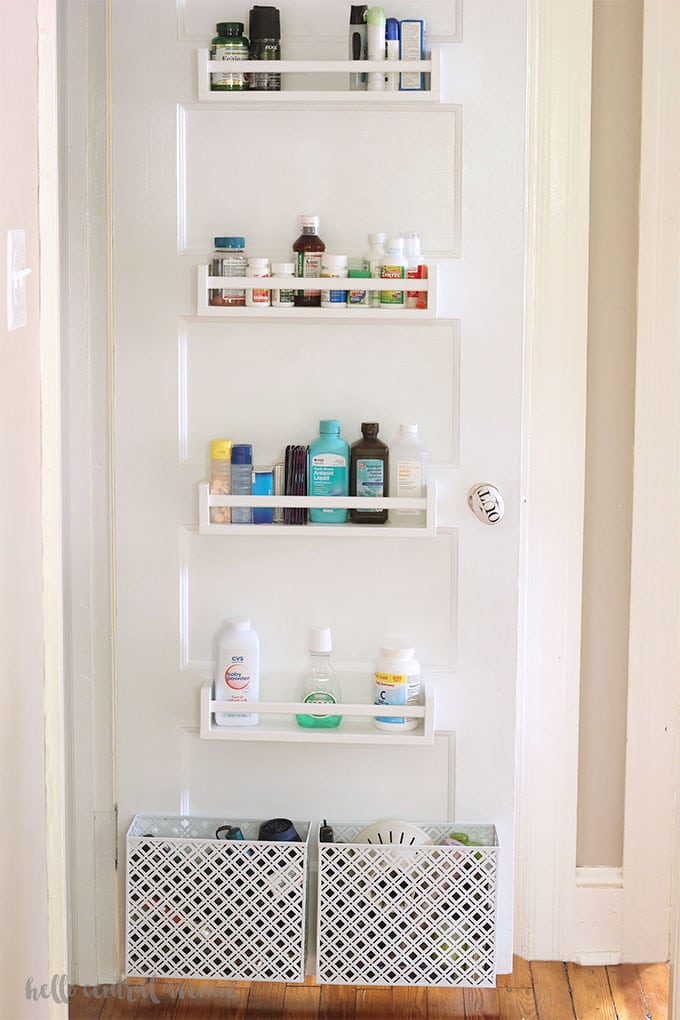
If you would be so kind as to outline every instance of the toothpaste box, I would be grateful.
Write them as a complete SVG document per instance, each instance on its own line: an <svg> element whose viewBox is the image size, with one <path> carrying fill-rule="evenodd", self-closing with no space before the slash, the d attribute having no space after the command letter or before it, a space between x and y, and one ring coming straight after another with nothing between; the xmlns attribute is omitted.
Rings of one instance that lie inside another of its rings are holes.
<svg viewBox="0 0 680 1020"><path fill-rule="evenodd" d="M400 21L400 60L425 60L425 21L416 19L408 19ZM425 75L421 72L401 72L400 77L399 90L404 91L421 91L425 89Z"/></svg>

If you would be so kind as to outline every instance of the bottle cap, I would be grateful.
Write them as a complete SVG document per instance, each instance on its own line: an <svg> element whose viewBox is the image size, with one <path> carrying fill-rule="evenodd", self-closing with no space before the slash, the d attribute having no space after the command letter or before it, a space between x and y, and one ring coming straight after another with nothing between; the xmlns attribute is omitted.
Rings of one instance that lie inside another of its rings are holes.
<svg viewBox="0 0 680 1020"><path fill-rule="evenodd" d="M219 36L237 36L242 35L244 28L244 23L238 22L229 22L227 23L217 23L216 27Z"/></svg>
<svg viewBox="0 0 680 1020"><path fill-rule="evenodd" d="M225 620L225 626L234 630L249 630L251 627L251 623L250 619L237 619L239 618L232 619L230 618Z"/></svg>
<svg viewBox="0 0 680 1020"><path fill-rule="evenodd" d="M319 425L319 430L321 434L339 435L340 431L340 421L336 419L331 419L329 420L320 420Z"/></svg>
<svg viewBox="0 0 680 1020"><path fill-rule="evenodd" d="M351 5L350 14L350 25L362 25L364 22L364 16L369 5L363 4L361 5Z"/></svg>
<svg viewBox="0 0 680 1020"><path fill-rule="evenodd" d="M364 19L367 24L380 26L384 26L386 23L386 17L384 9L380 7L371 7L364 13Z"/></svg>
<svg viewBox="0 0 680 1020"><path fill-rule="evenodd" d="M322 260L322 264L325 265L337 267L347 267L348 255L337 255L324 253Z"/></svg>
<svg viewBox="0 0 680 1020"><path fill-rule="evenodd" d="M275 7L271 6L262 6L256 5L250 10L249 17L249 33L251 41L256 40L269 39L280 40L281 35L279 10Z"/></svg>
<svg viewBox="0 0 680 1020"><path fill-rule="evenodd" d="M231 458L232 464L248 465L252 464L252 445L248 444L233 444L231 452Z"/></svg>
<svg viewBox="0 0 680 1020"><path fill-rule="evenodd" d="M405 641L396 637L394 638L386 638L381 647L381 652L384 656L402 659L412 658L414 654L414 648Z"/></svg>
<svg viewBox="0 0 680 1020"><path fill-rule="evenodd" d="M330 628L326 627L313 627L310 629L309 642L309 651L313 653L322 654L329 654L332 650L332 638Z"/></svg>
<svg viewBox="0 0 680 1020"><path fill-rule="evenodd" d="M384 244L386 240L386 233L371 233L368 235L369 243L372 244Z"/></svg>
<svg viewBox="0 0 680 1020"><path fill-rule="evenodd" d="M397 238L393 238L387 241L386 249L392 251L404 251L404 237L399 237Z"/></svg>
<svg viewBox="0 0 680 1020"><path fill-rule="evenodd" d="M418 433L418 424L400 424L400 432L414 435Z"/></svg>
<svg viewBox="0 0 680 1020"><path fill-rule="evenodd" d="M250 257L248 260L248 265L261 266L269 266L269 259L265 257Z"/></svg>
<svg viewBox="0 0 680 1020"><path fill-rule="evenodd" d="M231 451L232 444L231 440L225 439L216 439L211 442L210 451L210 458L212 459L229 460Z"/></svg>
<svg viewBox="0 0 680 1020"><path fill-rule="evenodd" d="M366 437L373 438L377 437L379 430L379 423L375 422L365 422L361 424L361 431L363 436Z"/></svg>
<svg viewBox="0 0 680 1020"><path fill-rule="evenodd" d="M390 17L386 19L386 40L393 41L399 39L399 21L395 18Z"/></svg>
<svg viewBox="0 0 680 1020"><path fill-rule="evenodd" d="M368 270L350 268L348 271L348 278L361 279L369 279L372 277L372 273Z"/></svg>
<svg viewBox="0 0 680 1020"><path fill-rule="evenodd" d="M243 249L245 246L245 238L238 236L222 236L220 237L215 237L214 240L215 248L224 249Z"/></svg>
<svg viewBox="0 0 680 1020"><path fill-rule="evenodd" d="M293 275L295 271L295 267L294 263L272 263L271 268L273 274L288 275Z"/></svg>
<svg viewBox="0 0 680 1020"><path fill-rule="evenodd" d="M314 232L317 233L319 224L319 218L317 214L300 214L300 224L302 228L313 228Z"/></svg>

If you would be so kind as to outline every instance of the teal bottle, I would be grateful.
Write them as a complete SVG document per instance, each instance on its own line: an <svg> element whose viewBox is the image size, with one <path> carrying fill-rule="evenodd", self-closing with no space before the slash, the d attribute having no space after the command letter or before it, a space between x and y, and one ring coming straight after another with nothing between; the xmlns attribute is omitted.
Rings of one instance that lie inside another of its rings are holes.
<svg viewBox="0 0 680 1020"><path fill-rule="evenodd" d="M336 497L349 496L349 446L340 436L340 421L335 419L319 421L320 436L310 444L309 461L308 492L310 496ZM334 524L346 523L348 514L348 509L312 508L309 515L311 523Z"/></svg>
<svg viewBox="0 0 680 1020"><path fill-rule="evenodd" d="M310 706L310 713L296 715L298 725L305 728L336 728L340 724L342 716L318 710L336 704L341 701L339 685L330 661L332 646L331 632L329 628L313 627L310 633L309 647L310 661L308 668L303 677L300 701L304 702Z"/></svg>

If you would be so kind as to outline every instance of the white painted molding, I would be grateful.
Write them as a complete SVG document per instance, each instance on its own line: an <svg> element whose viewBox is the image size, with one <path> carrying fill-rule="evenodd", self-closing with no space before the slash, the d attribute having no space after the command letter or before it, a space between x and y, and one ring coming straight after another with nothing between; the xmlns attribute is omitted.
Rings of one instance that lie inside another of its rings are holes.
<svg viewBox="0 0 680 1020"><path fill-rule="evenodd" d="M529 42L527 264L526 287L526 348L520 652L518 678L518 768L515 951L527 959L570 959L574 946L582 552L584 493L588 272L592 0L529 0L528 9Z"/></svg>
<svg viewBox="0 0 680 1020"><path fill-rule="evenodd" d="M618 965L622 959L622 923L623 873L621 868L611 867L581 867L576 869L575 879L573 948L572 957L576 963L586 966Z"/></svg>
<svg viewBox="0 0 680 1020"><path fill-rule="evenodd" d="M678 882L680 842L672 810L678 787L678 749L680 650L680 528L677 521L680 496L680 125L677 108L680 91L680 5L663 0L645 0L644 17L638 309L629 667L627 769L624 844L624 960L662 961L668 958L671 909L669 891L672 879ZM675 1002L680 1004L680 947L677 936L680 911L676 890L673 987Z"/></svg>

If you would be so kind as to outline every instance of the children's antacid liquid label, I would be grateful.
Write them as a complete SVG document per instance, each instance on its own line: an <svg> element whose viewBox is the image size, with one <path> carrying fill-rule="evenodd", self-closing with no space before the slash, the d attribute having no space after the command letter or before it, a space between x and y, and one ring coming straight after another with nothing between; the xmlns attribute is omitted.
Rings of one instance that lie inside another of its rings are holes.
<svg viewBox="0 0 680 1020"><path fill-rule="evenodd" d="M384 492L384 461L380 459L371 459L363 458L356 462L356 495L370 497L382 496Z"/></svg>

